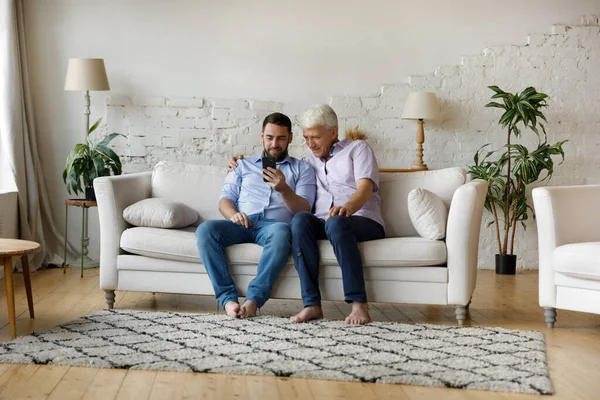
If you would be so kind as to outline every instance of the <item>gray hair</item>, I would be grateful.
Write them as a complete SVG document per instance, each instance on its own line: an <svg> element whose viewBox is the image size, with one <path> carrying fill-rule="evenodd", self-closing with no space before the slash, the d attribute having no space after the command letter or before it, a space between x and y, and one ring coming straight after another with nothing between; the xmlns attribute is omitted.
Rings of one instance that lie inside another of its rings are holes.
<svg viewBox="0 0 600 400"><path fill-rule="evenodd" d="M319 127L322 127L329 131L330 131L338 127L338 119L334 110L327 104L317 105L310 108L305 112L301 118L300 123L302 129L311 129Z"/></svg>

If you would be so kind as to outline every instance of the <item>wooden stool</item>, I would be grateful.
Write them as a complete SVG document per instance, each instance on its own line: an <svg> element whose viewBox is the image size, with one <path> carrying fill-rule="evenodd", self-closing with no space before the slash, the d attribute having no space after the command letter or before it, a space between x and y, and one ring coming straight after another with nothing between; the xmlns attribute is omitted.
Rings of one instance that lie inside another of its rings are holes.
<svg viewBox="0 0 600 400"><path fill-rule="evenodd" d="M15 301L14 303L13 271L12 256L21 256L21 260L25 285L30 317L34 319L34 310L28 258L28 255L39 251L40 246L37 242L13 239L0 239L0 259L4 268L4 276L6 292L11 338L16 338Z"/></svg>

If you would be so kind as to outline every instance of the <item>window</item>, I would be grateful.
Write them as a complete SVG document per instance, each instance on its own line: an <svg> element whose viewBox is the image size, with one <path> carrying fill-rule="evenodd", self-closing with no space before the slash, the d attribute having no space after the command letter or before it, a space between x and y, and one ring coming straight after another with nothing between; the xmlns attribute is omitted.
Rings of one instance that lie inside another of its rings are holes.
<svg viewBox="0 0 600 400"><path fill-rule="evenodd" d="M16 190L16 186L6 158L3 151L1 140L0 143L0 192ZM2 134L0 131L0 135Z"/></svg>

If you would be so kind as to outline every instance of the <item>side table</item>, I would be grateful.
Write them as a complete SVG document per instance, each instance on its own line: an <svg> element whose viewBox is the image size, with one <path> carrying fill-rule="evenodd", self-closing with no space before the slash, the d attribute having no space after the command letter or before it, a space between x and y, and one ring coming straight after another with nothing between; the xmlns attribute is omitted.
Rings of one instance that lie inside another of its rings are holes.
<svg viewBox="0 0 600 400"><path fill-rule="evenodd" d="M11 337L12 339L16 338L15 302L14 301L13 272L12 256L21 256L21 260L25 285L30 318L34 318L34 310L31 285L28 255L39 251L40 246L37 242L14 239L0 239L0 258L4 267L4 274L8 313Z"/></svg>
<svg viewBox="0 0 600 400"><path fill-rule="evenodd" d="M83 277L84 259L88 252L89 239L88 234L88 209L91 207L97 207L97 202L83 199L67 199L65 202L65 232L64 237L65 241L64 246L63 269L63 273L66 273L66 267L67 265L66 260L67 254L68 220L68 210L69 206L81 207L82 209L81 247L81 277Z"/></svg>

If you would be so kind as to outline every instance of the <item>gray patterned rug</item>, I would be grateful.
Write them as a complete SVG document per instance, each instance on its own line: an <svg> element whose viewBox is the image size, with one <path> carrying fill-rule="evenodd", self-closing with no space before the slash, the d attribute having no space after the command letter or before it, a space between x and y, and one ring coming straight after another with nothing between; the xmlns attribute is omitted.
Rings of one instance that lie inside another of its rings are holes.
<svg viewBox="0 0 600 400"><path fill-rule="evenodd" d="M224 315L120 310L109 310L94 313L50 330L18 338L10 342L0 343L0 363L50 364L110 368L139 369L265 375L383 383L394 383L541 394L552 394L553 390L548 374L543 335L539 332L491 328L404 324L387 322L378 322L363 326L349 326L340 321L321 321L304 324L292 324L286 318L264 317L244 320L228 318Z"/></svg>

